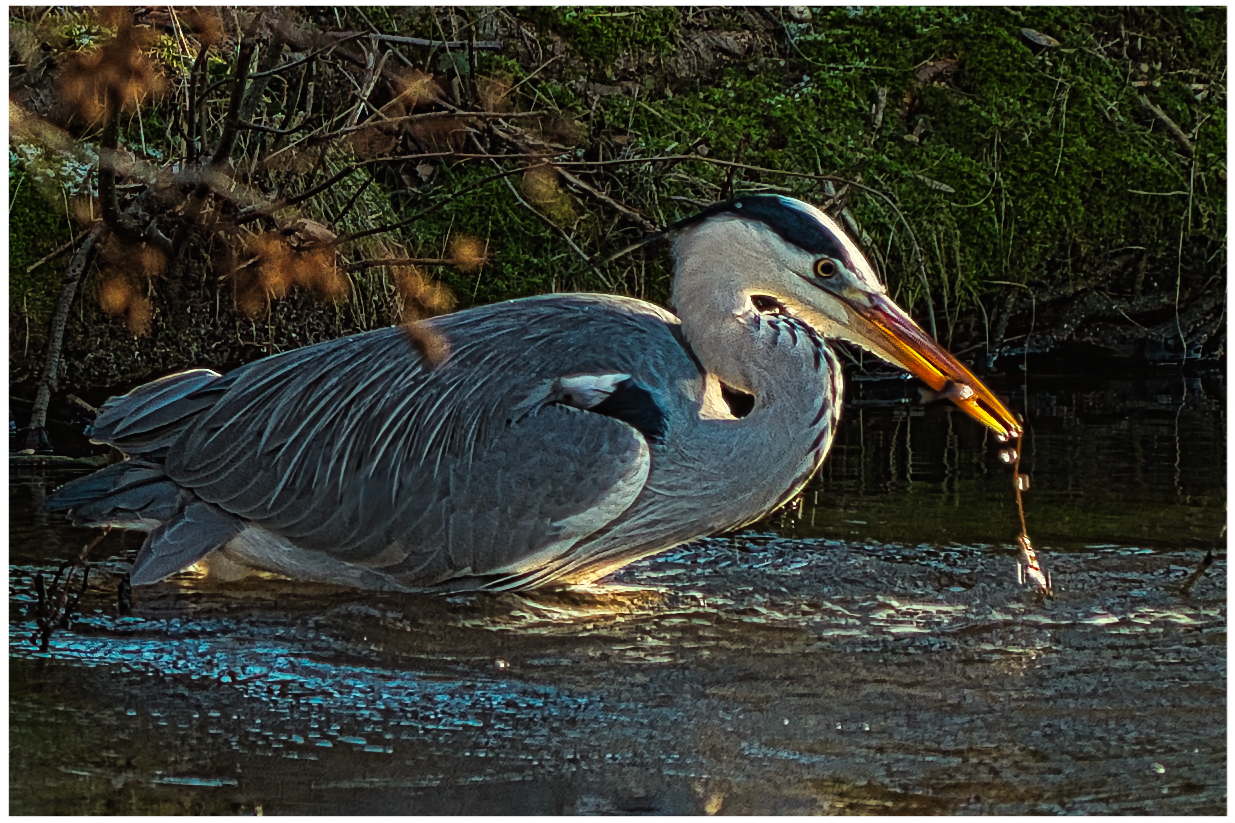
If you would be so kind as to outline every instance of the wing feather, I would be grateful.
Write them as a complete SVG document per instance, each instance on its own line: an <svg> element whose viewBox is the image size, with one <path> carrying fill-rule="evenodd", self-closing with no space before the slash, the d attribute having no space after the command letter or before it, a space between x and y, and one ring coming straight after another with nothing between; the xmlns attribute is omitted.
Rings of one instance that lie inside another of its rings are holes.
<svg viewBox="0 0 1235 823"><path fill-rule="evenodd" d="M177 426L203 408L201 401L186 400L205 386L220 379L220 374L206 369L198 369L168 376L144 385L125 395L111 399L102 406L91 428L91 440L102 443L110 443L128 452L148 453L167 446L180 433Z"/></svg>
<svg viewBox="0 0 1235 823"><path fill-rule="evenodd" d="M448 343L450 355L436 367L425 362L401 328L385 329L278 355L242 368L208 386L213 404L200 412L167 454L167 475L208 503L307 548L356 563L379 562L387 572L425 583L465 574L512 573L564 552L628 508L646 481L650 462L649 446L633 427L608 417L560 406L544 406L518 420L514 410L551 381L571 373L647 374L651 392L662 391L697 371L674 338L669 315L641 302L619 298L556 296L501 304L426 321Z"/></svg>

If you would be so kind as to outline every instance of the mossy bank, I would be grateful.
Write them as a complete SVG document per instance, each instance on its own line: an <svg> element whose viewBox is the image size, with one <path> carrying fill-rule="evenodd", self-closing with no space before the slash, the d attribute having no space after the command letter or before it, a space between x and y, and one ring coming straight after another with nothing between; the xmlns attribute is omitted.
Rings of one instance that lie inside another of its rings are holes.
<svg viewBox="0 0 1235 823"><path fill-rule="evenodd" d="M878 260L895 298L966 358L997 369L1006 357L1086 345L1142 360L1209 361L1224 355L1226 220L1226 17L1224 8L869 8L537 8L440 8L238 9L191 17L144 9L129 21L81 12L10 9L10 80L24 119L10 143L10 381L16 395L32 394L68 254L26 270L80 234L100 214L98 118L63 102L75 62L115 37L136 37L152 78L150 95L118 117L118 207L176 240L176 258L137 272L140 244L113 242L96 256L72 306L64 344L60 392L122 386L189 365L224 367L282 349L434 311L558 290L614 291L666 302L670 262L664 247L650 246L598 268L593 263L707 202L750 191L784 191L843 215ZM301 259L304 220L330 234L341 285L269 282L256 238L279 237ZM239 110L234 147L205 195L184 181L191 160L211 150L234 99ZM246 47L253 62L238 95L232 93ZM117 277L137 296L115 311ZM435 284L454 296L417 303ZM481 249L463 262L460 238Z"/></svg>

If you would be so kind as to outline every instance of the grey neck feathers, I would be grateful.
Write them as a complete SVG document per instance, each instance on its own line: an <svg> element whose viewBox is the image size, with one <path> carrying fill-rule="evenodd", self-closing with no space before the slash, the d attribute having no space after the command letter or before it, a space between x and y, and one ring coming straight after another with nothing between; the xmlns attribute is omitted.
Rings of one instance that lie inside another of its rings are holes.
<svg viewBox="0 0 1235 823"><path fill-rule="evenodd" d="M736 232L748 230L747 224L715 221L684 232L674 243L674 254L677 261L673 292L674 306L685 336L704 368L729 386L768 400L794 391L804 378L818 380L803 374L799 357L779 355L761 334L752 316L751 294L776 293L774 273L769 267L776 254L753 229L741 242L734 242Z"/></svg>

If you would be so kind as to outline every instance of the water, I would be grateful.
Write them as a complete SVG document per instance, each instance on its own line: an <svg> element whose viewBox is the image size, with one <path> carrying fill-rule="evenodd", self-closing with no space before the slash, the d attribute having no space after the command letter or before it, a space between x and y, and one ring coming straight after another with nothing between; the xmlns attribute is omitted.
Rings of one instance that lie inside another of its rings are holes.
<svg viewBox="0 0 1235 823"><path fill-rule="evenodd" d="M92 537L36 510L38 499L66 476L18 473L10 484L10 810L16 813L477 813L980 813L1226 813L1226 559L1224 551L1185 596L1180 590L1209 550L1225 543L1225 411L1221 381L1168 378L1087 384L1039 379L1013 405L1029 409L1020 470L1033 480L1024 496L1029 534L1054 580L1056 599L1044 601L1016 581L1018 519L1010 469L998 460L999 443L944 405L908 405L912 383L857 383L831 458L798 505L742 532L703 540L630 566L601 587L535 595L393 596L262 578L220 587L187 574L136 592L131 615L117 614L115 585L141 539L112 533L90 555L97 560L71 627L55 633L45 653L32 643L33 574L48 576Z"/></svg>

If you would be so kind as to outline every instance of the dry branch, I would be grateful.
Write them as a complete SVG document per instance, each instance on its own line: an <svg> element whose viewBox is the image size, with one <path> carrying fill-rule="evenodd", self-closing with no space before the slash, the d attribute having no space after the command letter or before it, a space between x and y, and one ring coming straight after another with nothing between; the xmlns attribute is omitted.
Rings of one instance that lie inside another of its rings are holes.
<svg viewBox="0 0 1235 823"><path fill-rule="evenodd" d="M1149 102L1147 98L1142 95L1140 99L1143 107L1157 118L1164 125L1171 136L1184 150L1189 157L1195 157L1195 149L1190 140L1180 127L1159 107Z"/></svg>
<svg viewBox="0 0 1235 823"><path fill-rule="evenodd" d="M218 166L226 162L229 158L234 147L239 131L242 106L257 40L252 36L246 36L242 42L237 60L232 93L224 120L223 129L211 160L212 165ZM254 23L253 29L261 15L260 11Z"/></svg>
<svg viewBox="0 0 1235 823"><path fill-rule="evenodd" d="M38 451L50 449L50 444L45 431L46 417L52 391L56 389L61 350L69 312L79 283L96 247L108 228L104 221L98 221L91 228L72 259L65 273L61 296L54 315L49 337L43 375L40 381L32 412L26 440L26 448Z"/></svg>
<svg viewBox="0 0 1235 823"><path fill-rule="evenodd" d="M463 41L433 40L421 38L376 34L365 32L338 32L328 35L342 40L362 38L371 38L384 43L424 47L453 49L472 48L479 50L501 50L504 46L504 42L500 40L486 41Z"/></svg>
<svg viewBox="0 0 1235 823"><path fill-rule="evenodd" d="M89 228L79 234L71 240L62 245L44 257L28 266L25 271L28 274L45 264L57 258L71 249L83 240L89 232Z"/></svg>
<svg viewBox="0 0 1235 823"><path fill-rule="evenodd" d="M382 259L364 259L351 262L345 265L345 269L352 272L366 270L370 268L385 267L430 266L454 266L459 261L449 258L384 258Z"/></svg>

